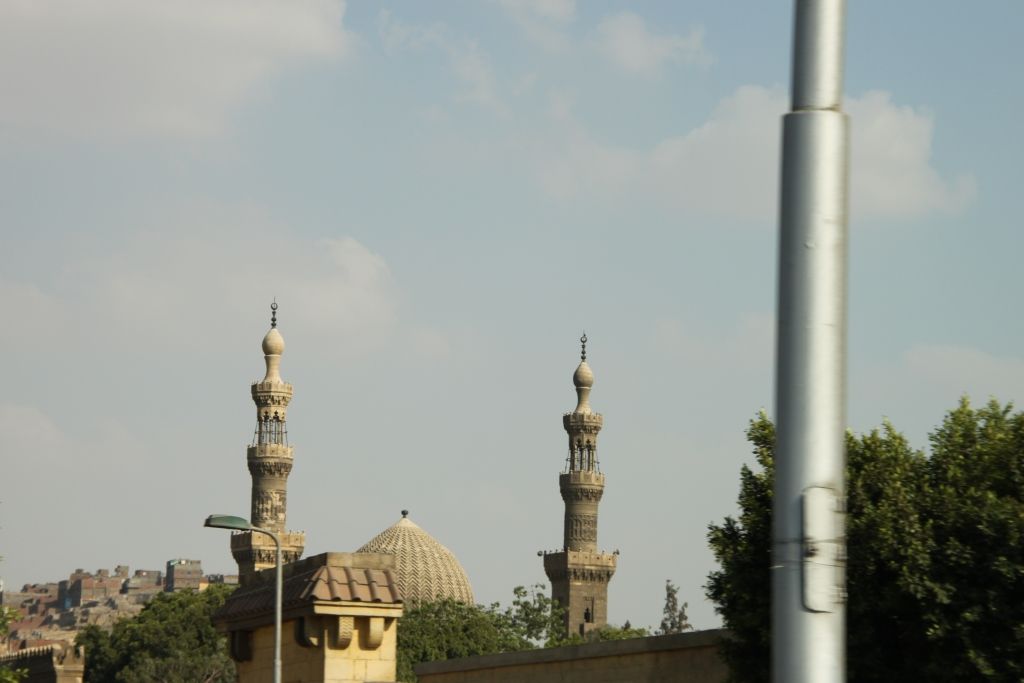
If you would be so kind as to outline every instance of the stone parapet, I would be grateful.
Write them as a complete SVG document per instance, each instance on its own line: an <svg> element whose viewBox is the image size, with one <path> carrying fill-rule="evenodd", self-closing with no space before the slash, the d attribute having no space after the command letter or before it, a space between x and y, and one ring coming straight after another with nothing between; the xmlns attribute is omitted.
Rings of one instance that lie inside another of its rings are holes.
<svg viewBox="0 0 1024 683"><path fill-rule="evenodd" d="M84 674L84 649L69 643L64 643L24 649L16 652L0 656L0 666L16 670L23 670L27 673L26 683L42 682L51 683L80 683Z"/></svg>
<svg viewBox="0 0 1024 683"><path fill-rule="evenodd" d="M728 630L708 630L689 633L591 643L581 645L480 656L419 664L414 669L421 683L519 683L526 680L532 683L618 683L640 681L647 683L723 683L728 679L728 669L719 654L722 640L728 637Z"/></svg>
<svg viewBox="0 0 1024 683"><path fill-rule="evenodd" d="M572 412L563 414L563 426L567 432L594 434L598 433L601 429L603 425L603 415L596 413L589 413Z"/></svg>

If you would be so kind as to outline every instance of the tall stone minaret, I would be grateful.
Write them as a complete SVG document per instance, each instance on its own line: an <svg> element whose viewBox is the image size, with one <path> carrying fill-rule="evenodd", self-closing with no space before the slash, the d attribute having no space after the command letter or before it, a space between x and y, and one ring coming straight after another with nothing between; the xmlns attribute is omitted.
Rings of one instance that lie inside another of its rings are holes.
<svg viewBox="0 0 1024 683"><path fill-rule="evenodd" d="M594 376L586 360L586 334L581 337L581 361L573 376L578 400L576 409L563 415L563 425L568 435L569 449L565 470L559 475L559 487L565 504L563 549L558 552L543 553L545 571L552 584L552 598L566 610L566 632L583 634L607 624L607 586L616 569L617 553L610 554L597 550L598 510L605 484L605 476L600 472L597 454L597 438L603 424L603 416L592 411L589 401Z"/></svg>
<svg viewBox="0 0 1024 683"><path fill-rule="evenodd" d="M286 532L286 496L287 480L293 465L293 448L288 444L286 423L287 409L293 394L293 386L283 381L280 375L280 362L285 346L283 338L277 328L276 312L278 307L275 301L272 306L271 328L263 339L262 348L265 355L266 373L262 380L251 385L251 395L257 409L257 424L252 444L247 449L247 464L252 477L250 521L254 526L271 531L279 536L282 546L282 558L285 563L297 560L303 552L305 539L304 532ZM272 539L264 534L242 531L231 536L231 550L239 568L240 583L246 584L254 572L275 566L275 547Z"/></svg>

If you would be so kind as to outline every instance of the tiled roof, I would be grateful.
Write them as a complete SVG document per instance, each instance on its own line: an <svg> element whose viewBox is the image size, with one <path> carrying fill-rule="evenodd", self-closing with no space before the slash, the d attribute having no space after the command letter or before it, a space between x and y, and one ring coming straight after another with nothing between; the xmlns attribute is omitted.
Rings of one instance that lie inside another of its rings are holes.
<svg viewBox="0 0 1024 683"><path fill-rule="evenodd" d="M333 602L401 603L402 599L395 577L390 569L373 569L339 565L317 560L330 555L325 554L299 562L294 567L286 566L287 576L283 580L282 606L284 610L312 603ZM274 595L273 570L265 570L257 583L236 589L216 615L217 620L251 616L272 611Z"/></svg>

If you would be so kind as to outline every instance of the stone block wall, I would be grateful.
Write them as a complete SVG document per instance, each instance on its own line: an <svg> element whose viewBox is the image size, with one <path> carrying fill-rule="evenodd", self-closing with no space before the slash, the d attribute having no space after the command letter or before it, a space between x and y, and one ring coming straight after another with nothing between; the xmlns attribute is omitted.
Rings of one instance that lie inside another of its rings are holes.
<svg viewBox="0 0 1024 683"><path fill-rule="evenodd" d="M415 667L420 683L592 683L725 683L729 673L718 653L719 644L727 632L721 629L587 644L575 646L490 655L422 664Z"/></svg>

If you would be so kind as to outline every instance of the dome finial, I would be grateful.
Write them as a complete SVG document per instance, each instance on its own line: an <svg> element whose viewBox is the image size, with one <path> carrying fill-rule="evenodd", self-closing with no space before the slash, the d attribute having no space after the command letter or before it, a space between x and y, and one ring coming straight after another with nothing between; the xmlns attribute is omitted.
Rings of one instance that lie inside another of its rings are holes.
<svg viewBox="0 0 1024 683"><path fill-rule="evenodd" d="M573 380L578 396L578 403L574 412L579 413L590 413L591 409L589 403L589 394L594 382L594 376L586 360L586 344L588 340L586 333L584 332L580 339L581 345L581 360L573 375Z"/></svg>
<svg viewBox="0 0 1024 683"><path fill-rule="evenodd" d="M404 509L400 511L403 518L407 518L410 510Z"/></svg>
<svg viewBox="0 0 1024 683"><path fill-rule="evenodd" d="M271 320L271 328L264 337L262 344L262 349L266 359L267 367L267 373L263 381L282 381L279 374L280 358L284 351L285 347L285 343L280 331L276 330L277 322L276 314L278 307L275 299L271 306L272 315Z"/></svg>

